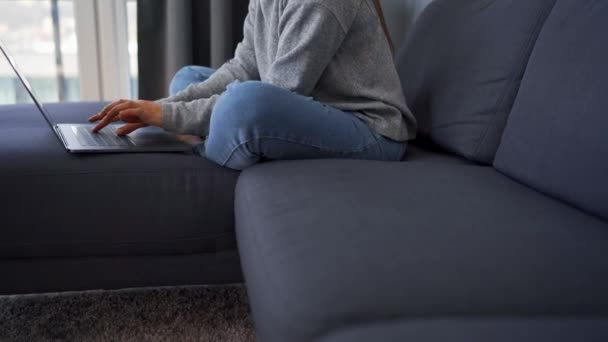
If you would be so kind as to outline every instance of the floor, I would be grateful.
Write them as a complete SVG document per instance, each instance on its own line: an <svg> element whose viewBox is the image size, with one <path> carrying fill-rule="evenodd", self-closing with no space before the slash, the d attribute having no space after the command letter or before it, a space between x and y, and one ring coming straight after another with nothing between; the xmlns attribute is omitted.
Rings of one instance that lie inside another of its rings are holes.
<svg viewBox="0 0 608 342"><path fill-rule="evenodd" d="M0 296L0 341L149 341L153 342L160 341L256 341L249 315L248 301L244 287L238 285L217 287L211 286L134 289L111 291L94 291L18 296Z"/></svg>

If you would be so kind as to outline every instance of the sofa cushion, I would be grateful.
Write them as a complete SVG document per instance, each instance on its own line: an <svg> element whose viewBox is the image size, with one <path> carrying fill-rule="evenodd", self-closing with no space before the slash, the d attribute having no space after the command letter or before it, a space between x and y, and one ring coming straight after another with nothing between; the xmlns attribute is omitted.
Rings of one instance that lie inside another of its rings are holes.
<svg viewBox="0 0 608 342"><path fill-rule="evenodd" d="M320 160L267 163L244 171L237 184L235 209L239 252L258 334L262 341L306 341L370 322L389 322L406 318L479 316L543 316L608 315L608 224L571 207L512 181L491 168L464 164L417 161L401 163L361 161Z"/></svg>
<svg viewBox="0 0 608 342"><path fill-rule="evenodd" d="M0 273L2 277L0 284L0 296L5 295L74 291L144 287L175 286L221 284L234 284L243 282L238 252L234 249L210 253L180 254L102 256L98 257L0 258Z"/></svg>
<svg viewBox="0 0 608 342"><path fill-rule="evenodd" d="M33 105L0 106L0 202L2 206L2 220L0 232L0 259L63 257L101 257L135 255L140 256L209 253L236 248L233 224L233 194L238 173L218 166L192 154L164 153L138 154L99 154L75 155L67 153ZM48 108L57 122L82 122L102 107L100 103L49 105Z"/></svg>
<svg viewBox="0 0 608 342"><path fill-rule="evenodd" d="M608 31L608 2L588 0L559 0L540 35L506 129L496 160L495 166L504 173L524 183L602 217L608 220L608 62L608 47L605 36Z"/></svg>
<svg viewBox="0 0 608 342"><path fill-rule="evenodd" d="M394 342L414 341L419 342L522 342L571 342L575 341L596 342L604 342L608 340L608 319L599 319L571 318L567 319L531 318L522 319L509 318L463 319L413 319L409 318L386 322L374 322L346 327L342 331L317 340L316 342L366 342L371 341Z"/></svg>
<svg viewBox="0 0 608 342"><path fill-rule="evenodd" d="M407 150L403 157L403 161L412 162L416 162L423 161L428 162L447 163L470 164L472 163L463 158L458 157L441 150L436 147L430 146L426 146L414 143L408 143Z"/></svg>
<svg viewBox="0 0 608 342"><path fill-rule="evenodd" d="M436 0L429 5L418 19L404 47L397 56L397 65L406 99L419 124L419 137L431 140L450 151L475 161L491 164L527 62L538 33L556 0L523 1L519 0Z"/></svg>

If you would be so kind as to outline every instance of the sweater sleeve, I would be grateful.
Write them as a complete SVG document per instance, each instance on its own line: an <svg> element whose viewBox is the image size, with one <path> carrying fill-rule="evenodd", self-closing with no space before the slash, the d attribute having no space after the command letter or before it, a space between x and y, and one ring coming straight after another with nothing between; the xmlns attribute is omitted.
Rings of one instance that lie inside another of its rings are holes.
<svg viewBox="0 0 608 342"><path fill-rule="evenodd" d="M305 2L293 1L286 8L280 19L279 26L279 40L277 52L277 57L262 81L308 96L312 93L321 76L346 37L347 28L343 27L331 10L319 2Z"/></svg>
<svg viewBox="0 0 608 342"><path fill-rule="evenodd" d="M181 92L173 96L156 101L163 106L163 128L168 131L179 133L197 134L203 136L202 132L208 132L208 127L199 125L207 125L214 105L217 100L217 96L224 92L230 83L237 80L243 81L260 79L255 53L253 41L255 15L258 0L250 0L249 9L244 26L244 38L237 46L234 57L221 66L210 78L203 82L191 85Z"/></svg>
<svg viewBox="0 0 608 342"><path fill-rule="evenodd" d="M221 95L217 94L204 99L200 99L187 102L161 102L163 115L162 120L162 127L167 131L182 134L187 134L196 135L201 137L208 136L212 111L220 96Z"/></svg>

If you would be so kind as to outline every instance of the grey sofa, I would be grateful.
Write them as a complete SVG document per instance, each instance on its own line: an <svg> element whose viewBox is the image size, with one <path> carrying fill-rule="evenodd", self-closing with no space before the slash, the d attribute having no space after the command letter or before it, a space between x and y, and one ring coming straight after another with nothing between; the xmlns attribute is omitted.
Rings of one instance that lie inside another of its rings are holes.
<svg viewBox="0 0 608 342"><path fill-rule="evenodd" d="M608 62L608 2L588 0L436 0L423 11L396 61L406 97L420 124L418 146L411 146L407 162L398 163L326 160L265 163L242 172L236 188L236 226L239 250L257 331L261 341L418 341L608 341ZM422 144L449 152L450 156L418 147Z"/></svg>
<svg viewBox="0 0 608 342"><path fill-rule="evenodd" d="M11 294L92 289L174 285L232 283L243 282L235 241L233 208L234 190L238 173L215 165L199 157L187 154L74 155L67 153L33 105L0 106L0 212L2 217L0 241L0 294ZM87 116L103 108L102 102L48 105L48 110L57 122L84 122Z"/></svg>
<svg viewBox="0 0 608 342"><path fill-rule="evenodd" d="M419 122L419 138L409 146L405 161L397 163L345 160L288 161L263 163L239 174L188 154L108 155L73 156L65 152L31 105L0 107L0 202L3 219L0 246L0 294L125 287L239 282L245 280L260 341L608 341L608 95L608 43L608 2L591 0L436 0L421 14L396 60L406 97ZM103 104L85 103L50 106L57 122L81 121Z"/></svg>

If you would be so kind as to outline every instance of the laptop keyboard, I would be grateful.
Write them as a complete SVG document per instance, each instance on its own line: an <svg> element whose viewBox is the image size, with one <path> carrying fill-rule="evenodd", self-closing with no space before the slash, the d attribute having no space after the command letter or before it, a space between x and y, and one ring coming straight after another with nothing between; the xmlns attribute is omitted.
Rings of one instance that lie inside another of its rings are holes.
<svg viewBox="0 0 608 342"><path fill-rule="evenodd" d="M89 127L85 126L80 126L76 128L76 136L80 144L84 146L105 147L131 146L127 137L120 137L116 135L117 126L108 126L98 133L92 133Z"/></svg>

